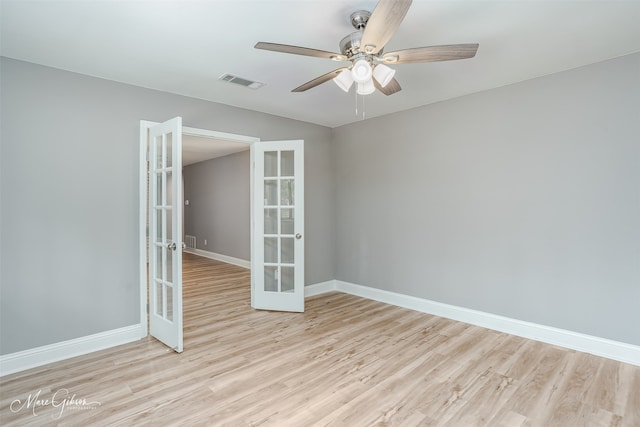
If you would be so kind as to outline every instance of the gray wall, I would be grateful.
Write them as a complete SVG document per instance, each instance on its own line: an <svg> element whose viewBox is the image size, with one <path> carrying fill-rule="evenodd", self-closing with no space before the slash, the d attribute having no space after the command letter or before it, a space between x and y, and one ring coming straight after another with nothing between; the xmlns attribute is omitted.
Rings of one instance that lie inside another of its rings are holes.
<svg viewBox="0 0 640 427"><path fill-rule="evenodd" d="M184 207L185 233L197 237L197 248L208 251L245 260L251 260L250 229L250 151L241 152L190 165L183 169L184 185L184 199L189 201L189 205ZM203 244L206 238L207 245Z"/></svg>
<svg viewBox="0 0 640 427"><path fill-rule="evenodd" d="M161 121L181 114L186 126L260 137L264 140L305 139L306 284L317 283L333 278L640 345L640 225L640 84L640 53L571 71L334 129L1 58L0 261L0 354L6 354L138 323L138 136L140 119Z"/></svg>
<svg viewBox="0 0 640 427"><path fill-rule="evenodd" d="M162 121L181 115L185 126L259 137L263 140L305 139L306 247L306 284L320 282L334 278L333 263L332 179L329 173L331 130L325 127L67 72L9 59L1 58L1 184L0 337L0 354L6 354L139 323L138 242L138 145L140 120Z"/></svg>
<svg viewBox="0 0 640 427"><path fill-rule="evenodd" d="M336 279L640 345L640 69L640 53L613 60L392 115L340 127L333 130L336 195Z"/></svg>

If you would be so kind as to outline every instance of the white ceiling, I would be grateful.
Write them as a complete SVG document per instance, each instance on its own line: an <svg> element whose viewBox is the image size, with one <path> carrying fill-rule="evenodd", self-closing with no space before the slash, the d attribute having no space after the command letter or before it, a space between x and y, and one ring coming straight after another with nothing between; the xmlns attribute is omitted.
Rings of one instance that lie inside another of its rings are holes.
<svg viewBox="0 0 640 427"><path fill-rule="evenodd" d="M187 166L196 163L224 156L243 151L249 150L250 145L246 143L242 143L234 141L230 141L218 138L214 138L184 134L182 136L182 166Z"/></svg>
<svg viewBox="0 0 640 427"><path fill-rule="evenodd" d="M281 0L137 1L111 0L59 1L1 0L1 54L8 57L122 82L334 127L362 119L362 98L360 102L360 117L355 114L356 101L354 92L344 93L331 81L303 93L290 93L291 89L342 65L329 60L258 50L252 47L259 41L289 44L337 52L339 41L353 30L348 16L357 9L373 10L377 2L373 0ZM474 59L436 63L396 65L396 77L404 90L388 97L377 92L364 98L364 112L369 118L505 85L640 51L640 1L582 1L568 0L546 1L429 1L415 0L401 26L386 46L385 51L442 44L480 43L478 53ZM216 80L225 72L266 83L261 89L254 90Z"/></svg>

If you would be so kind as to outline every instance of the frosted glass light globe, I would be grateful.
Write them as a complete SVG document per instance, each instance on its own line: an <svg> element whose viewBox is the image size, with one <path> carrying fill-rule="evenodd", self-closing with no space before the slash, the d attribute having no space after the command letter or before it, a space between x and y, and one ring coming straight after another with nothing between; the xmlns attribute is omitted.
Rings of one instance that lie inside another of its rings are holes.
<svg viewBox="0 0 640 427"><path fill-rule="evenodd" d="M354 63L353 67L351 71L353 79L356 83L364 83L371 80L372 74L372 70L370 65L365 59L360 59Z"/></svg>

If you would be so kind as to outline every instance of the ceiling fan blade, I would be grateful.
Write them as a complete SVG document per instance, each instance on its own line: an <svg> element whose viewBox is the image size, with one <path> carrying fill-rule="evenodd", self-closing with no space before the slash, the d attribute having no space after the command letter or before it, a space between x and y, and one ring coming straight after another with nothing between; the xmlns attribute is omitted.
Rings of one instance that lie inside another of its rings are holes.
<svg viewBox="0 0 640 427"><path fill-rule="evenodd" d="M364 30L361 41L361 48L365 53L376 54L383 48L393 35L403 20L413 0L380 0L369 18Z"/></svg>
<svg viewBox="0 0 640 427"><path fill-rule="evenodd" d="M302 47L290 45L272 43L262 42L258 42L254 47L258 49L307 56L323 58L346 61L347 57L341 54L320 50Z"/></svg>
<svg viewBox="0 0 640 427"><path fill-rule="evenodd" d="M302 92L312 88L330 80L335 78L341 71L350 69L347 67L343 67L330 72L325 74L310 81L292 90L292 92Z"/></svg>
<svg viewBox="0 0 640 427"><path fill-rule="evenodd" d="M375 86L379 91L388 96L400 91L402 89L398 81L394 78L387 84L387 85L383 87L374 79L373 80Z"/></svg>
<svg viewBox="0 0 640 427"><path fill-rule="evenodd" d="M479 44L465 44L445 45L425 47L414 48L384 53L381 58L384 63L391 64L398 64L428 62L445 61L470 58L474 57L477 51Z"/></svg>

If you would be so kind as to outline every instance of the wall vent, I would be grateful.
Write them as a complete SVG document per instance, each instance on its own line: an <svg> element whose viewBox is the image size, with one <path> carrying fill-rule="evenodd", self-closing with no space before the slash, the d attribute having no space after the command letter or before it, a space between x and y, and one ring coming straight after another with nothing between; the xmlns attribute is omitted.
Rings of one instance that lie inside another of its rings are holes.
<svg viewBox="0 0 640 427"><path fill-rule="evenodd" d="M231 74L226 73L220 76L218 80L219 80L239 85L253 89L258 89L265 85L260 82L250 80L236 76Z"/></svg>
<svg viewBox="0 0 640 427"><path fill-rule="evenodd" d="M194 236L189 235L185 235L185 244L186 248L195 249L196 247L196 237Z"/></svg>

